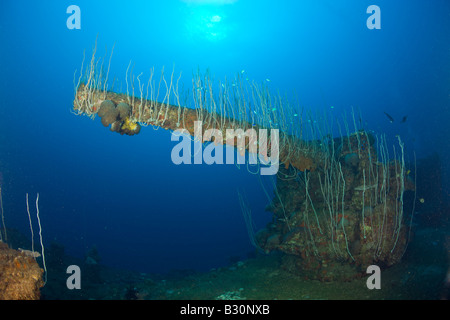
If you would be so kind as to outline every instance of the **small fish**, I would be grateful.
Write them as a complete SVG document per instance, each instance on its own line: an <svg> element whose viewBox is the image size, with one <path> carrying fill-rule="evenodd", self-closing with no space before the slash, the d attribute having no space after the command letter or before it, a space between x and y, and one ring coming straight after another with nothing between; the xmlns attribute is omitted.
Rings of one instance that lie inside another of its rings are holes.
<svg viewBox="0 0 450 320"><path fill-rule="evenodd" d="M41 256L41 254L35 251L32 251L24 249L18 248L19 251L24 254L31 257L37 258Z"/></svg>
<svg viewBox="0 0 450 320"><path fill-rule="evenodd" d="M384 113L388 118L391 123L395 122L394 121L394 118L390 115L388 113L384 112Z"/></svg>
<svg viewBox="0 0 450 320"><path fill-rule="evenodd" d="M272 81L270 79L266 78L266 81L268 82Z"/></svg>
<svg viewBox="0 0 450 320"><path fill-rule="evenodd" d="M242 69L241 74L245 73L245 70L243 70Z"/></svg>
<svg viewBox="0 0 450 320"><path fill-rule="evenodd" d="M403 117L401 123L405 123L407 119L408 116L407 115Z"/></svg>

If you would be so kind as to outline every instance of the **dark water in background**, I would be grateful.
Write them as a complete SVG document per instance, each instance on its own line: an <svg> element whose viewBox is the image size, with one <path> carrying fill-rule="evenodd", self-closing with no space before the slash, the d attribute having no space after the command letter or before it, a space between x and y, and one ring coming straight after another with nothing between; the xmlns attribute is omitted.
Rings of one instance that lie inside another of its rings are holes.
<svg viewBox="0 0 450 320"><path fill-rule="evenodd" d="M300 105L309 109L338 115L349 114L354 106L361 111L367 129L385 133L392 144L399 134L405 142L409 161L414 151L419 160L437 152L442 164L443 195L447 198L449 189L450 51L450 2L444 0L426 1L251 1L237 0L201 5L188 1L1 1L0 6L0 167L6 224L29 234L25 197L28 191L32 200L39 191L44 243L55 241L63 245L67 253L82 257L95 244L104 264L146 272L166 272L172 269L188 269L205 270L227 264L230 257L244 257L252 250L235 189L244 187L257 226L262 227L272 218L264 209L268 202L257 177L231 165L215 166L175 166L169 158L173 144L169 132L144 127L139 135L131 137L111 133L96 121L71 114L73 96L73 72L80 67L84 49L88 57L98 34L98 54L102 55L115 44L110 74L123 78L130 59L135 65L133 73L148 76L151 67L183 71L181 81L188 89L193 71L209 69L217 79L231 78L242 70L252 80L265 81L274 92L296 92ZM81 30L67 30L67 6L77 4L82 12ZM381 30L368 30L366 7L377 4L382 12ZM396 120L391 124L383 112L389 113Z"/></svg>

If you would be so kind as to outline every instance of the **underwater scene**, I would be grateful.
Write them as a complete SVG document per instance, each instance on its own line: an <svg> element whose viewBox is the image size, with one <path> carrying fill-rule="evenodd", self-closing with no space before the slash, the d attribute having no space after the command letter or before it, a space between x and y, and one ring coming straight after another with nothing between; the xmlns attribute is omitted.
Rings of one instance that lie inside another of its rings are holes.
<svg viewBox="0 0 450 320"><path fill-rule="evenodd" d="M0 300L239 300L236 309L213 310L192 302L175 309L176 314L206 316L227 312L234 315L269 314L270 302L262 305L255 300L449 300L450 296L450 1L325 0L279 1L260 0L74 1L18 1L0 2Z"/></svg>

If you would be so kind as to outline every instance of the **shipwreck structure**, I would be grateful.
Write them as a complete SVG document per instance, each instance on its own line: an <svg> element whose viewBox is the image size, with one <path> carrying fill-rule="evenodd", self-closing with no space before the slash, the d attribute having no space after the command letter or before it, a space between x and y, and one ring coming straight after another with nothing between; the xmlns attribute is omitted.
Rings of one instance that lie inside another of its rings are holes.
<svg viewBox="0 0 450 320"><path fill-rule="evenodd" d="M78 78L75 82L75 97L72 111L78 115L86 115L92 118L99 116L103 125L120 134L133 135L140 133L143 127L151 126L171 130L182 130L194 136L194 125L196 121L202 122L202 130L213 128L219 132L211 139L216 144L233 144L241 154L252 150L250 141L240 146L235 144L235 139L228 139L226 129L241 129L243 133L255 128L278 129L279 170L272 204L268 208L273 214L273 221L265 228L257 232L250 232L254 244L264 252L281 251L286 254L284 261L285 267L310 278L323 280L350 279L359 275L370 265L389 266L399 262L405 251L408 242L410 230L409 215L404 212L404 192L416 188L404 161L404 146L399 136L394 146L388 146L384 135L377 135L357 127L354 115L351 131L347 121L333 123L329 120L314 121L311 115L295 107L284 97L272 94L266 85L252 82L239 75L231 82L214 82L209 74L193 76L192 89L182 93L178 91L178 81L173 72L167 78L163 72L157 80L152 69L148 81L141 81L141 73L136 78L127 68L125 93L114 92L114 83L108 84L110 64L104 69L104 61L96 58L96 46L90 61L84 67L84 61ZM259 157L266 158L270 155L265 152ZM337 138L331 134L338 131Z"/></svg>

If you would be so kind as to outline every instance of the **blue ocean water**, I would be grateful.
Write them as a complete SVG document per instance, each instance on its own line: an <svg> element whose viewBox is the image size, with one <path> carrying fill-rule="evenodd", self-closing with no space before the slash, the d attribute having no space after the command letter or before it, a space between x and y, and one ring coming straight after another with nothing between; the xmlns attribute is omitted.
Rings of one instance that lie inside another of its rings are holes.
<svg viewBox="0 0 450 320"><path fill-rule="evenodd" d="M97 38L97 55L109 57L114 45L110 74L123 81L130 60L134 66L134 74L148 77L150 68L182 71L181 83L189 89L193 73L209 69L216 79L231 79L238 73L258 82L265 82L273 92L295 93L301 106L312 111L340 116L357 109L361 113L365 128L386 134L388 141L394 143L398 134L404 142L408 159L420 159L438 153L442 166L442 197L448 198L450 183L449 121L450 117L450 4L447 0L423 1L267 1L232 0L184 1L1 1L0 6L0 169L6 225L30 235L24 195L29 192L33 211L35 197L38 192L44 244L56 242L64 246L68 254L83 258L91 247L96 246L104 264L142 272L167 272L173 269L191 269L204 271L226 265L236 256L243 260L252 250L237 196L237 188L245 190L256 226L263 227L273 216L264 209L269 203L258 177L232 165L173 165L170 157L173 144L169 132L146 127L136 136L121 136L104 129L98 118L94 120L71 113L74 94L74 71L80 69L84 50L88 59ZM381 29L368 30L366 22L370 15L365 11L373 3L381 8ZM71 4L81 8L81 29L68 29L66 22L70 15L66 10ZM271 196L271 179L263 178ZM392 123L385 113L395 118Z"/></svg>

